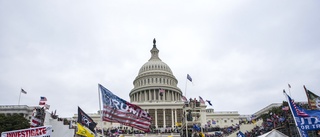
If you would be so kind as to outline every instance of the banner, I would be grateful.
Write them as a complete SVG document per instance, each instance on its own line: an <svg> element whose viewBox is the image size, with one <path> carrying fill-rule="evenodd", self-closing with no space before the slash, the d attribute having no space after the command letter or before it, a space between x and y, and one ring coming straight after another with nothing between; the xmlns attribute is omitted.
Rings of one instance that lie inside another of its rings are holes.
<svg viewBox="0 0 320 137"><path fill-rule="evenodd" d="M101 85L99 83L99 88L101 92L102 99L103 105L103 113L102 118L103 116L103 121L114 122L116 122L124 125L129 126L136 128L145 132L149 132L150 130L151 121L152 119L149 114L138 106L130 103L119 97L115 95L110 91Z"/></svg>
<svg viewBox="0 0 320 137"><path fill-rule="evenodd" d="M41 127L31 128L18 130L3 132L1 133L1 137L51 137L52 130L52 126L43 126Z"/></svg>

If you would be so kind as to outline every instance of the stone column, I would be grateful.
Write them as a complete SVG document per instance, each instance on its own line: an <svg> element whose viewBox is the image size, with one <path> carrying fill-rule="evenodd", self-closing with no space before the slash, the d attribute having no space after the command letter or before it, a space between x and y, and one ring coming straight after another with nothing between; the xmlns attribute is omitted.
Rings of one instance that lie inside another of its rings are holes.
<svg viewBox="0 0 320 137"><path fill-rule="evenodd" d="M148 91L144 90L144 101L147 101L147 92Z"/></svg>
<svg viewBox="0 0 320 137"><path fill-rule="evenodd" d="M134 92L133 97L133 101L137 101L135 99L135 95L136 95Z"/></svg>
<svg viewBox="0 0 320 137"><path fill-rule="evenodd" d="M167 95L166 91L163 92L162 101L165 101L166 93Z"/></svg>
<svg viewBox="0 0 320 137"><path fill-rule="evenodd" d="M172 126L170 127L174 128L174 118L173 115L174 117L173 113L173 109L171 109L171 116Z"/></svg>
<svg viewBox="0 0 320 137"><path fill-rule="evenodd" d="M163 109L163 119L164 119L163 123L163 127L166 128L166 124L165 113L165 109Z"/></svg>
<svg viewBox="0 0 320 137"><path fill-rule="evenodd" d="M175 109L175 124L177 121L177 109Z"/></svg>
<svg viewBox="0 0 320 137"><path fill-rule="evenodd" d="M171 100L174 101L175 100L175 98L174 100L175 96L173 91L171 91L171 97L172 95Z"/></svg>
<svg viewBox="0 0 320 137"><path fill-rule="evenodd" d="M158 116L157 113L157 109L155 109L155 124L156 128L158 128L157 117Z"/></svg>

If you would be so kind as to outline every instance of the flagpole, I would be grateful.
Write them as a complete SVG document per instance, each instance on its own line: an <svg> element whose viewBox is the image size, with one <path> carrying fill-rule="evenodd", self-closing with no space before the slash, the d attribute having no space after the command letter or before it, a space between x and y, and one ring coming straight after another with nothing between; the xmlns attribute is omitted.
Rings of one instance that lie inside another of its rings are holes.
<svg viewBox="0 0 320 137"><path fill-rule="evenodd" d="M102 131L102 136L104 137L104 130L102 124L103 126L102 121L103 123L102 114L103 112L101 110L101 100L100 91L101 93L100 89L100 85L98 83L98 88L99 102L100 116L101 120L100 123Z"/></svg>
<svg viewBox="0 0 320 137"><path fill-rule="evenodd" d="M293 118L298 131L300 136L303 137L301 132L296 121L295 115L294 114L292 108L293 108L295 107L291 106L291 102L289 102L288 96L285 91L284 89L283 92L284 93L286 98L291 111L292 115Z"/></svg>
<svg viewBox="0 0 320 137"><path fill-rule="evenodd" d="M19 100L18 100L18 105L20 105L21 91L20 89ZM22 88L21 88L22 89Z"/></svg>

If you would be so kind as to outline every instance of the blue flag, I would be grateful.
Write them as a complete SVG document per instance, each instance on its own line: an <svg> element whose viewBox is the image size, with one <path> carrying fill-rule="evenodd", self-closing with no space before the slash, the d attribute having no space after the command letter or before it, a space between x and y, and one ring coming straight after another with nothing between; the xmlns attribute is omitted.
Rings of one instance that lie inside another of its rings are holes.
<svg viewBox="0 0 320 137"><path fill-rule="evenodd" d="M240 130L237 134L237 137L247 137L243 134L245 133L242 133Z"/></svg>
<svg viewBox="0 0 320 137"><path fill-rule="evenodd" d="M191 82L192 82L192 79L190 75L188 73L187 75L187 79Z"/></svg>
<svg viewBox="0 0 320 137"><path fill-rule="evenodd" d="M212 105L210 100L206 100L207 104L208 103L211 107Z"/></svg>
<svg viewBox="0 0 320 137"><path fill-rule="evenodd" d="M319 130L320 128L320 110L309 110L301 108L297 105L294 102L291 98L290 96L285 93L288 99L288 103L291 111L294 117L295 117L295 121L298 128L300 129L302 136L307 137L308 137L307 131L310 130Z"/></svg>

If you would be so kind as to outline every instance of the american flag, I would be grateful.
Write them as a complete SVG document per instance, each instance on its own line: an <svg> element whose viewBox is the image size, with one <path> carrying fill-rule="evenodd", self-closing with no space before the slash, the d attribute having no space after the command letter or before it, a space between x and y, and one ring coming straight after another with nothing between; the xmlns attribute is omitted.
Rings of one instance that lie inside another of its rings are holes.
<svg viewBox="0 0 320 137"><path fill-rule="evenodd" d="M31 123L30 127L39 127L41 124L42 123L41 119L37 118L33 116L32 117L31 119Z"/></svg>
<svg viewBox="0 0 320 137"><path fill-rule="evenodd" d="M39 105L46 105L47 98L42 96L40 98Z"/></svg>
<svg viewBox="0 0 320 137"><path fill-rule="evenodd" d="M205 101L202 99L203 98L199 96L200 103L205 104Z"/></svg>
<svg viewBox="0 0 320 137"><path fill-rule="evenodd" d="M181 100L185 102L187 102L188 101L186 97L185 96L181 96Z"/></svg>
<svg viewBox="0 0 320 137"><path fill-rule="evenodd" d="M42 96L40 97L40 101L47 101L47 98Z"/></svg>
<svg viewBox="0 0 320 137"><path fill-rule="evenodd" d="M287 106L283 106L282 109L284 111L288 111L289 109L289 107Z"/></svg>
<svg viewBox="0 0 320 137"><path fill-rule="evenodd" d="M162 93L166 92L165 91L164 89L160 88L159 87L159 92Z"/></svg>
<svg viewBox="0 0 320 137"><path fill-rule="evenodd" d="M136 128L145 132L149 132L152 119L150 115L145 111L138 106L129 102L125 101L125 100L115 95L110 91L101 85L99 83L99 88L101 92L102 96L103 104L103 121L113 122L117 122L124 125L129 126Z"/></svg>
<svg viewBox="0 0 320 137"><path fill-rule="evenodd" d="M290 103L290 107L294 107L291 109L292 111L295 110L295 111L298 116L305 117L309 117L309 115L303 111L302 112L298 106L296 106L296 105L292 99L287 95Z"/></svg>
<svg viewBox="0 0 320 137"><path fill-rule="evenodd" d="M30 127L36 127L43 126L44 119L45 115L45 110L44 110L40 108L35 108L33 111L30 123L31 124Z"/></svg>

